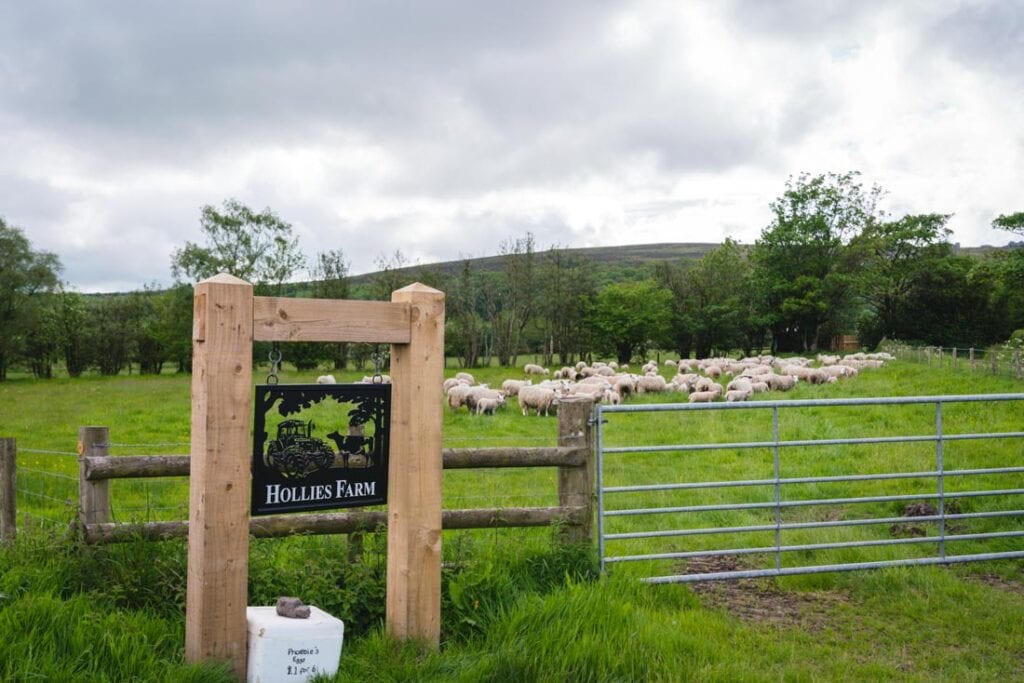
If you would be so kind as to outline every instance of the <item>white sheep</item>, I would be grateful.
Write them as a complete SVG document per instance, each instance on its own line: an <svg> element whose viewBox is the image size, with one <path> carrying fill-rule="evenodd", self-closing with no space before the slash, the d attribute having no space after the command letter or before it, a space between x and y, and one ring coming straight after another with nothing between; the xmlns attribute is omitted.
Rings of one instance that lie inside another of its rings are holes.
<svg viewBox="0 0 1024 683"><path fill-rule="evenodd" d="M721 367L717 365L707 365L704 370L704 374L708 377L715 379L719 378L724 373Z"/></svg>
<svg viewBox="0 0 1024 683"><path fill-rule="evenodd" d="M457 385L462 384L469 386L469 383L457 378L453 377L445 380L443 384L443 393L447 394L452 387Z"/></svg>
<svg viewBox="0 0 1024 683"><path fill-rule="evenodd" d="M578 373L576 369L572 367L564 366L553 374L553 379L564 379L572 381L577 380Z"/></svg>
<svg viewBox="0 0 1024 683"><path fill-rule="evenodd" d="M752 390L749 391L745 390L730 390L725 392L725 398L726 402L740 402L749 400L752 395Z"/></svg>
<svg viewBox="0 0 1024 683"><path fill-rule="evenodd" d="M620 394L613 389L607 389L604 393L602 398L602 402L606 404L615 405L619 405L622 399Z"/></svg>
<svg viewBox="0 0 1024 683"><path fill-rule="evenodd" d="M546 375L551 374L549 370L539 365L533 363L524 365L524 373L528 375Z"/></svg>
<svg viewBox="0 0 1024 683"><path fill-rule="evenodd" d="M691 403L709 403L715 401L719 394L713 391L695 391L689 395L688 402Z"/></svg>
<svg viewBox="0 0 1024 683"><path fill-rule="evenodd" d="M798 380L796 376L781 374L771 374L765 376L765 381L770 388L775 391L788 391L794 388Z"/></svg>
<svg viewBox="0 0 1024 683"><path fill-rule="evenodd" d="M481 398L486 398L499 399L504 402L505 395L501 390L493 389L485 384L471 386L466 395L465 403L470 411L475 411L477 403Z"/></svg>
<svg viewBox="0 0 1024 683"><path fill-rule="evenodd" d="M466 404L466 400L470 390L471 386L467 384L457 384L448 390L447 394L448 404L453 411L457 410Z"/></svg>
<svg viewBox="0 0 1024 683"><path fill-rule="evenodd" d="M327 375L319 376L316 381L317 384L337 384L335 377L329 374Z"/></svg>
<svg viewBox="0 0 1024 683"><path fill-rule="evenodd" d="M747 392L753 392L752 382L743 376L736 378L729 382L726 387L726 392L736 391Z"/></svg>
<svg viewBox="0 0 1024 683"><path fill-rule="evenodd" d="M505 399L502 395L496 398L484 396L477 399L476 402L476 414L478 415L487 414L494 415L497 409L505 404Z"/></svg>
<svg viewBox="0 0 1024 683"><path fill-rule="evenodd" d="M767 382L762 381L752 382L751 386L754 393L763 393L769 391L769 386Z"/></svg>
<svg viewBox="0 0 1024 683"><path fill-rule="evenodd" d="M391 384L393 379L388 375L376 375L374 376L364 376L361 381L362 384Z"/></svg>
<svg viewBox="0 0 1024 683"><path fill-rule="evenodd" d="M636 383L636 394L651 393L657 393L665 391L667 387L665 379L659 375L647 375L637 378Z"/></svg>
<svg viewBox="0 0 1024 683"><path fill-rule="evenodd" d="M549 413L551 406L556 405L556 394L555 390L547 387L539 386L530 386L521 388L517 398L524 416L528 415L530 409L536 410L536 416L540 416L542 409L546 417Z"/></svg>
<svg viewBox="0 0 1024 683"><path fill-rule="evenodd" d="M507 379L502 382L502 390L506 396L510 397L512 396L516 396L521 388L532 384L532 380L525 380Z"/></svg>
<svg viewBox="0 0 1024 683"><path fill-rule="evenodd" d="M474 376L469 373L465 372L458 372L454 377L455 379L463 381L470 385L474 385L476 382Z"/></svg>

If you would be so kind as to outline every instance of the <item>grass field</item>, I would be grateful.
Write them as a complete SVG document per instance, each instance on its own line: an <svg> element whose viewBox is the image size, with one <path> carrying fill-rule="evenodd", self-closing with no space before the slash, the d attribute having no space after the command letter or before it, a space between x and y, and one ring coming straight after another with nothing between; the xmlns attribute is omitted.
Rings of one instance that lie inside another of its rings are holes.
<svg viewBox="0 0 1024 683"><path fill-rule="evenodd" d="M550 529L446 532L441 652L431 655L390 641L382 634L384 536L368 534L362 561L353 564L341 536L252 541L250 563L250 604L271 604L278 595L297 594L346 620L346 644L337 680L448 681L1024 680L1024 563L1014 560L945 567L906 568L710 584L648 586L634 576L678 568L621 564L600 578L593 550L559 547ZM11 547L0 549L0 680L225 680L225 672L215 667L193 668L182 664L186 546L181 540L90 548L65 533L76 495L74 445L79 425L108 425L115 454L186 453L189 434L189 377L163 376L38 381L19 378L0 385L0 435L18 437L20 510L30 525ZM1024 392L1020 382L902 362L835 385L797 387L787 398ZM624 455L608 463L609 484L760 477L771 473L765 453L736 450L678 457ZM612 444L668 443L764 436L764 416L731 412L640 420L615 414L607 427ZM555 504L555 474L517 470L483 472L455 471L445 473L445 507ZM896 410L875 408L838 413L815 410L785 420L782 438L913 433L931 418L925 407ZM513 407L492 418L445 411L445 447L554 444L555 418L522 417ZM934 446L860 447L787 460L787 476L927 468L934 465ZM113 483L112 494L116 519L185 519L188 487L182 480ZM1024 418L1017 403L1013 409L951 410L945 416L947 431L1024 431ZM949 445L950 468L993 463L1024 465L1021 442ZM868 495L889 490L864 482L825 485L807 495ZM729 512L678 522L743 524L763 518L764 512ZM826 559L873 559L895 550L831 550ZM827 538L892 537L887 528L834 531ZM494 368L474 371L479 380L497 384L518 371ZM622 502L629 507L665 502L666 493ZM659 551L663 546L647 540L628 545L628 552ZM1020 487L1020 476L981 483L986 487ZM991 523L994 528L1021 529L1020 517ZM1024 550L1020 539L1005 539L997 547ZM310 380L314 374L290 373L282 382ZM741 544L763 545L766 539L751 533ZM740 501L756 492L742 489L727 500ZM709 548L673 541L672 549ZM706 503L724 494L704 491ZM1010 505L1021 501L995 500L985 504ZM880 511L900 514L891 503Z"/></svg>

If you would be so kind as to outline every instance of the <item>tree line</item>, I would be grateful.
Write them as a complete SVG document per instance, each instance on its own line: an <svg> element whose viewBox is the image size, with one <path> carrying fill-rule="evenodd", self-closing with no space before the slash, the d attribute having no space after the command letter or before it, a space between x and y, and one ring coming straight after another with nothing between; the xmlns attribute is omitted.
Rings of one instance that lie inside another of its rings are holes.
<svg viewBox="0 0 1024 683"><path fill-rule="evenodd" d="M378 270L366 284L354 285L341 249L314 254L308 263L291 226L268 208L258 213L234 199L200 209L203 244L188 242L170 258L176 285L113 295L87 295L70 290L59 278L61 267L56 255L33 249L22 231L0 219L0 381L13 366L47 378L61 365L72 378L90 370L108 375L124 372L158 373L169 367L184 373L191 368L192 283L223 271L254 283L257 294L389 300L391 292L414 279L447 292L447 353L466 367L496 364L515 367L521 354L540 354L545 365L566 364L585 357L615 358L622 363L645 356L651 349L667 349L682 357L764 352L810 352L829 347L835 335L856 334L864 347L872 348L884 338L946 346L983 347L1024 336L1013 332L1024 327L1024 241L980 256L960 254L949 240L948 214L889 216L878 207L884 191L877 186L864 187L857 172L793 176L770 206L773 217L753 246L728 240L699 259L653 261L646 270L618 280L612 270L558 247L539 250L531 233L499 244L500 270L486 272L475 268L472 258L463 260L458 274L445 275L427 266L411 266L400 250L377 259ZM285 359L301 369L365 367L374 349L370 344L288 344ZM1000 215L992 226L1024 236L1024 212ZM295 282L305 271L309 282Z"/></svg>

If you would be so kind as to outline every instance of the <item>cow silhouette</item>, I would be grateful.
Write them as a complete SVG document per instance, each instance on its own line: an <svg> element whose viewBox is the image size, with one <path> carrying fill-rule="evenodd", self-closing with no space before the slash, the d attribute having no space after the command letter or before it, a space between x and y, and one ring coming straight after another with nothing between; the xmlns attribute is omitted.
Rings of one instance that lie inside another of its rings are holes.
<svg viewBox="0 0 1024 683"><path fill-rule="evenodd" d="M374 465L371 457L372 449L372 437L364 436L364 426L353 424L349 426L350 435L342 435L338 430L325 435L336 444L344 468L349 468L349 456L354 455L363 455L366 459L366 467Z"/></svg>

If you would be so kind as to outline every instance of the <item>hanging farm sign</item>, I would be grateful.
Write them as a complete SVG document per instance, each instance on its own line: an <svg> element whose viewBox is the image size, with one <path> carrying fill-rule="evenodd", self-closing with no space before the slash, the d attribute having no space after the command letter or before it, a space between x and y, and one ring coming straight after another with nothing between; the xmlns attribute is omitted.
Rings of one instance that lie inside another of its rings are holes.
<svg viewBox="0 0 1024 683"><path fill-rule="evenodd" d="M289 385L268 384L256 386L251 507L251 515L324 510L381 504L386 503L391 386L387 384L331 384Z"/></svg>

